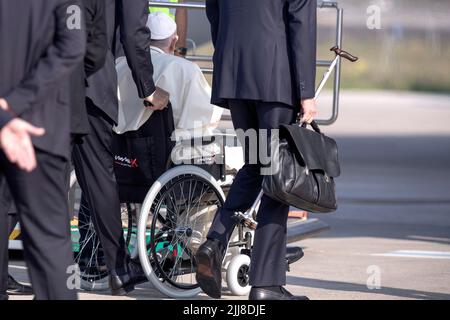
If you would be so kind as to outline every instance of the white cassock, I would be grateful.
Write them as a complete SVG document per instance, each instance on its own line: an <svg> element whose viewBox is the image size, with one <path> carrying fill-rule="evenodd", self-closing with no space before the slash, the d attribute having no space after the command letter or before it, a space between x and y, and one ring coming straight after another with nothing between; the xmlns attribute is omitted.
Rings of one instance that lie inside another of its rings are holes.
<svg viewBox="0 0 450 320"><path fill-rule="evenodd" d="M203 135L210 135L217 126L222 114L223 109L210 104L211 90L198 65L187 60L173 55L167 54L158 48L151 46L151 57L154 69L153 77L155 85L169 92L173 113L176 131L188 131L192 134L199 132ZM125 57L121 57L116 60L116 68L118 76L118 90L119 110L118 125L114 127L115 132L121 134L125 132L139 129L150 117L153 111L143 105L143 100L138 97L138 93Z"/></svg>

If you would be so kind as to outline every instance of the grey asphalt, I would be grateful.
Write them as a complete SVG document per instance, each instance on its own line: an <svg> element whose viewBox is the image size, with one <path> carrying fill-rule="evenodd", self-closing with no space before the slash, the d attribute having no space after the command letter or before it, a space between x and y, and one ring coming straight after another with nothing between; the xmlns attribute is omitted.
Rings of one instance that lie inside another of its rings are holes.
<svg viewBox="0 0 450 320"><path fill-rule="evenodd" d="M450 97L442 95L410 94L395 92L382 92L376 93L353 92L343 94L341 114L337 123L324 131L337 138L342 162L342 175L337 184L340 206L336 214L316 216L331 226L331 230L317 238L307 240L300 243L306 250L305 258L294 267L288 279L291 289L308 295L313 299L450 299ZM379 276L380 289L368 289L367 280L373 280L373 269ZM399 250L420 252L398 252Z"/></svg>
<svg viewBox="0 0 450 320"><path fill-rule="evenodd" d="M392 92L350 92L342 92L339 122L323 130L338 141L342 166L342 175L337 181L340 207L336 213L327 215L310 215L329 224L331 229L317 237L296 243L305 248L305 257L293 266L287 277L288 289L295 293L308 295L312 299L450 299L450 95L438 95ZM121 299L159 299L164 297L144 284L128 297ZM27 280L22 261L12 261L10 272L20 280ZM112 299L110 295L81 292L80 299ZM330 96L325 93L319 104L322 116L326 117ZM225 293L224 299L237 298ZM203 294L199 299L207 299Z"/></svg>

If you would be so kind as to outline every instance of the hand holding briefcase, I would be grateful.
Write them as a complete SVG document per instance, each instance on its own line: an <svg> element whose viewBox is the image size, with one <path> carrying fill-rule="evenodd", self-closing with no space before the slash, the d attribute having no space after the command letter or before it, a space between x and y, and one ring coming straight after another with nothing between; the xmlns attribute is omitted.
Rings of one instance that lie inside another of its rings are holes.
<svg viewBox="0 0 450 320"><path fill-rule="evenodd" d="M314 131L306 128L306 124L280 125L280 142L278 150L275 150L275 161L279 161L277 172L265 176L263 182L263 190L266 195L276 200L297 208L316 213L325 213L335 211L337 207L334 178L340 176L340 169L338 157L338 150L336 142L323 134L317 124L313 121L311 125Z"/></svg>

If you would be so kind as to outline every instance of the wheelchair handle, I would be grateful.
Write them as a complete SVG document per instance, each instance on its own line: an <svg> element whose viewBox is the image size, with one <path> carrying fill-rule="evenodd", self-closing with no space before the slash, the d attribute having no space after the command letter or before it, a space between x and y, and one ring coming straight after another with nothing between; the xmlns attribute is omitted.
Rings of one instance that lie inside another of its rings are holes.
<svg viewBox="0 0 450 320"><path fill-rule="evenodd" d="M335 54L350 61L351 62L356 62L358 59L359 58L353 55L348 52L341 49L337 46L334 46L329 50L335 52Z"/></svg>

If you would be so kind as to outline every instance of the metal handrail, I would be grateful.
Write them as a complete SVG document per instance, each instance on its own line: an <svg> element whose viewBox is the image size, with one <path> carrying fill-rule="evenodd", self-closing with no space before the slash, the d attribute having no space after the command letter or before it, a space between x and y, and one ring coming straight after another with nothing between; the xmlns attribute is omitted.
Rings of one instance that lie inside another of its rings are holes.
<svg viewBox="0 0 450 320"><path fill-rule="evenodd" d="M161 8L176 8L195 9L205 9L206 5L202 3L203 4L195 3L189 3L185 2L181 3L169 2L159 2L149 1L149 5L152 7Z"/></svg>
<svg viewBox="0 0 450 320"><path fill-rule="evenodd" d="M149 5L154 7L167 8L176 8L197 9L205 9L206 5L205 4L193 3L189 3L185 2L181 3L169 2L159 2L149 1ZM334 1L328 1L324 0L326 1L319 1L317 4L318 8L338 8L338 2Z"/></svg>
<svg viewBox="0 0 450 320"><path fill-rule="evenodd" d="M331 125L337 120L339 113L340 76L341 68L341 58L339 57L334 71L333 92L332 115L327 119L319 119L315 121L321 125ZM317 8L331 8L336 10L336 32L335 45L341 48L342 44L343 14L343 9L338 6L338 2L334 1L324 1L326 0L317 2ZM204 10L207 6L203 3L189 3L185 2L181 3L165 2L159 2L149 1L150 6L158 8L180 8L189 9ZM191 55L186 57L188 59L192 61L208 62L212 62L212 57L203 55ZM316 67L329 67L333 60L316 60ZM201 70L206 74L213 74L213 69L211 68L202 67ZM229 119L225 115L224 119Z"/></svg>
<svg viewBox="0 0 450 320"><path fill-rule="evenodd" d="M208 62L212 62L212 58L211 56L203 55L187 55L185 58L191 61ZM327 67L331 66L332 61L328 60L318 60L317 59L316 64L318 67Z"/></svg>

